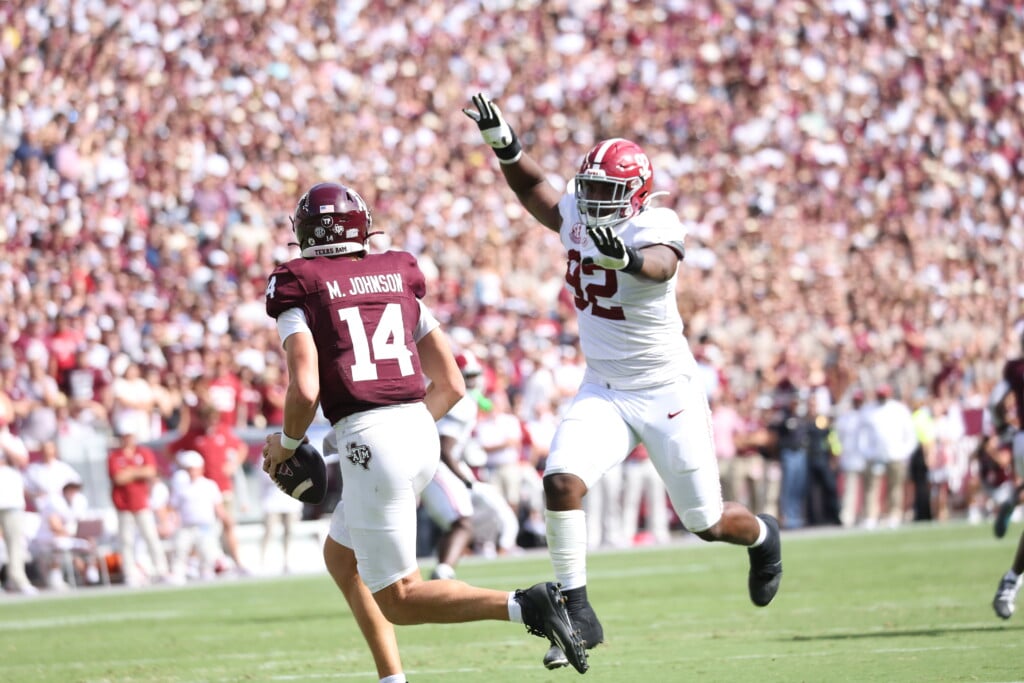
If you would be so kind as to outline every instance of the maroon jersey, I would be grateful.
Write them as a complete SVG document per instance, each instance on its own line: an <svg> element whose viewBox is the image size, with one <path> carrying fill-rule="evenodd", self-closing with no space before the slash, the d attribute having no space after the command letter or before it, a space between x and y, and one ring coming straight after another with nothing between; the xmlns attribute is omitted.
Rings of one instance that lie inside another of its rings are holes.
<svg viewBox="0 0 1024 683"><path fill-rule="evenodd" d="M1017 358L1007 362L1003 371L1003 378L1010 387L1010 392L1014 395L1016 407L1017 419L1017 423L1018 427L1024 429L1024 358Z"/></svg>
<svg viewBox="0 0 1024 683"><path fill-rule="evenodd" d="M425 389L414 333L420 319L419 299L425 295L425 279L413 256L409 252L390 251L380 254L368 254L361 259L319 257L294 259L277 267L269 277L266 293L267 314L275 319L290 308L302 308L318 351L321 393L320 398L324 414L332 424L348 415L381 406L407 403L423 400Z"/></svg>

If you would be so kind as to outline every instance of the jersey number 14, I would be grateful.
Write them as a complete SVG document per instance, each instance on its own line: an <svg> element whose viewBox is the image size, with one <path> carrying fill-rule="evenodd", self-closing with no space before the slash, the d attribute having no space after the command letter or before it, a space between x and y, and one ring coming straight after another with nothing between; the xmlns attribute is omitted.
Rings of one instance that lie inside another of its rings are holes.
<svg viewBox="0 0 1024 683"><path fill-rule="evenodd" d="M371 336L367 335L363 318L358 308L343 308L338 310L339 318L347 327L351 341L355 362L351 367L353 381L372 381L378 378L377 365L375 361L386 360L397 360L401 376L411 375L414 371L411 352L404 343L405 331L401 305L389 302L385 307Z"/></svg>

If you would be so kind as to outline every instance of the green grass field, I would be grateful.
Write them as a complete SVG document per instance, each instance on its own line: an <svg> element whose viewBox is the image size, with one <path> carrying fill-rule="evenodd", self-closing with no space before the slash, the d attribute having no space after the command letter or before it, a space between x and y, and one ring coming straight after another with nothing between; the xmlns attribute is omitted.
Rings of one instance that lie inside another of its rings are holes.
<svg viewBox="0 0 1024 683"><path fill-rule="evenodd" d="M591 653L591 669L582 680L600 682L726 681L730 682L943 681L1024 681L1024 611L1006 623L996 617L989 605L999 578L1009 565L1020 526L1015 524L1004 541L994 540L990 527L954 524L887 531L790 534L784 537L785 576L780 594L768 609L753 608L746 595L747 554L739 548L687 540L669 548L592 554L589 570L590 597L604 624L607 642ZM229 581L200 586L143 591L84 589L64 597L0 598L0 680L10 683L77 682L377 681L372 662L343 601L325 573L280 579ZM564 681L579 678L570 668L548 672L539 664L547 643L527 635L521 625L486 622L466 625L401 627L398 631L407 673L413 683ZM464 563L459 577L486 587L524 587L550 575L545 554L507 560Z"/></svg>

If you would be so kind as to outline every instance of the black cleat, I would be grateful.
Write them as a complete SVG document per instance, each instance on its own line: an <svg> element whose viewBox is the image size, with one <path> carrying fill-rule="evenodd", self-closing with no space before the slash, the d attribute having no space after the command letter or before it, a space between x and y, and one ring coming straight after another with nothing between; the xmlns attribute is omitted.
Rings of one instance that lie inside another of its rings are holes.
<svg viewBox="0 0 1024 683"><path fill-rule="evenodd" d="M585 587L562 592L567 599L567 610L572 621L579 631L588 650L603 642L603 628L589 602L586 598ZM550 670L568 666L569 662L565 654L556 646L552 646L545 655L542 661L545 667Z"/></svg>
<svg viewBox="0 0 1024 683"><path fill-rule="evenodd" d="M553 646L558 647L564 654L569 663L580 673L585 673L589 668L584 640L579 632L574 626L565 605L565 598L555 582L538 583L527 590L516 590L515 597L521 608L523 620L528 632L533 635L547 638Z"/></svg>
<svg viewBox="0 0 1024 683"><path fill-rule="evenodd" d="M767 514L761 514L757 516L768 526L768 534L762 545L755 548L748 548L750 567L748 578L748 587L750 598L754 604L761 607L766 606L772 601L778 591L782 576L781 541L778 522L775 517Z"/></svg>
<svg viewBox="0 0 1024 683"><path fill-rule="evenodd" d="M1007 532L1010 520L1016 507L1016 493L1013 499L1009 500L1000 505L997 511L994 526L994 533L996 538L1003 538Z"/></svg>

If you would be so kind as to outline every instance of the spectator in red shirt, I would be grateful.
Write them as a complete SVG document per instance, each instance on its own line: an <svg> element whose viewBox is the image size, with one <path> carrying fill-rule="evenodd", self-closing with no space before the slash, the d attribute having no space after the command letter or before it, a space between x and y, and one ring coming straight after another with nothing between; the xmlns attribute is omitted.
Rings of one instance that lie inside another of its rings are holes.
<svg viewBox="0 0 1024 683"><path fill-rule="evenodd" d="M226 552L234 562L239 573L247 573L240 559L235 526L233 479L235 472L244 460L246 448L232 428L221 421L223 414L213 402L201 403L197 412L198 422L195 429L189 431L170 445L168 452L173 454L185 450L194 450L202 455L205 463L203 475L216 483L222 494L226 514L223 523L223 542Z"/></svg>
<svg viewBox="0 0 1024 683"><path fill-rule="evenodd" d="M264 425L274 426L283 424L285 395L287 388L286 380L278 365L268 365L262 376L258 377L256 385L261 395L261 412L264 419Z"/></svg>
<svg viewBox="0 0 1024 683"><path fill-rule="evenodd" d="M120 434L120 446L110 450L108 457L108 472L112 485L112 501L117 513L119 538L126 585L140 585L145 582L135 560L135 550L138 538L136 532L144 541L149 553L154 578L165 581L169 571L167 558L159 537L154 513L150 505L150 488L157 475L156 453L144 446L140 446L134 433L129 431Z"/></svg>
<svg viewBox="0 0 1024 683"><path fill-rule="evenodd" d="M75 354L73 365L63 374L63 383L59 383L60 388L68 397L74 407L90 407L94 409L99 408L102 415L106 417L106 406L108 402L107 392L111 383L111 374L109 368L101 368L94 365L90 362L88 349L84 347L79 347Z"/></svg>
<svg viewBox="0 0 1024 683"><path fill-rule="evenodd" d="M49 373L63 386L67 380L66 373L75 367L78 350L84 347L85 337L81 330L76 326L72 326L72 318L61 314L55 318L55 331L47 342L49 353Z"/></svg>
<svg viewBox="0 0 1024 683"><path fill-rule="evenodd" d="M216 350L211 352L213 362L212 379L208 386L208 394L210 402L215 406L219 415L220 424L229 428L238 425L242 398L242 382L238 374L231 366L229 353L223 350ZM216 481L217 477L205 474Z"/></svg>

